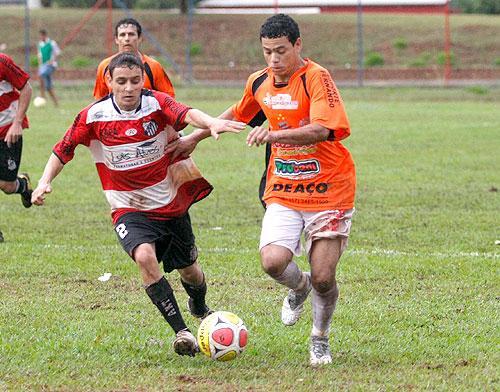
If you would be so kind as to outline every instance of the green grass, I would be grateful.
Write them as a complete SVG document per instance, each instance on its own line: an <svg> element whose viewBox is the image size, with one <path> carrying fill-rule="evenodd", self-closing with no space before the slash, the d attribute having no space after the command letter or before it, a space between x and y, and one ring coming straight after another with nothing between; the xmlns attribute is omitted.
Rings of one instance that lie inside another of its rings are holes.
<svg viewBox="0 0 500 392"><path fill-rule="evenodd" d="M303 319L293 328L283 328L278 315L285 291L261 272L257 248L263 211L257 199L257 186L263 167L263 150L245 147L244 135L224 135L219 142L207 140L199 144L193 159L215 187L214 194L190 209L202 261L209 283L208 301L213 307L235 312L245 321L250 333L248 349L232 363L216 363L200 355L193 359L175 356L170 346L174 336L144 293L136 267L118 245L90 155L83 146L53 184L54 191L43 208L23 209L18 196L0 195L0 228L7 239L0 247L0 390L45 390L82 391L135 390L225 391L442 390L499 390L499 313L498 216L499 158L500 138L498 133L500 90L491 89L480 95L469 89L342 89L352 128L352 136L345 143L354 155L358 176L357 209L348 250L343 256L339 270L341 297L332 323L333 365L319 370L309 369L307 340L311 325L309 301ZM30 108L31 129L26 132L22 168L38 180L54 143L60 138L80 108L90 100L90 89L61 89L62 108ZM215 115L237 99L242 89L192 88L178 88L178 99ZM183 310L187 299L175 272L169 276ZM105 284L96 279L106 271L114 274ZM196 321L186 313L187 323L196 330ZM299 258L299 265L307 267L305 259Z"/></svg>

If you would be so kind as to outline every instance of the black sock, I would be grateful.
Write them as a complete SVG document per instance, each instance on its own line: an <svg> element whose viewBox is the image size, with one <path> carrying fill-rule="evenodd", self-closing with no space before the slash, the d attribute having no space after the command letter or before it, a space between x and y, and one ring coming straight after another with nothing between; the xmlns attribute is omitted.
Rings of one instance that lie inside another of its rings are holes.
<svg viewBox="0 0 500 392"><path fill-rule="evenodd" d="M16 181L17 181L17 190L14 192L20 194L24 193L27 189L27 183L26 179L18 177Z"/></svg>
<svg viewBox="0 0 500 392"><path fill-rule="evenodd" d="M186 282L181 279L182 284L190 298L192 298L194 306L198 310L202 313L207 312L208 308L205 302L205 299L207 291L207 287L205 278L204 276L202 284L197 286L190 284Z"/></svg>
<svg viewBox="0 0 500 392"><path fill-rule="evenodd" d="M157 282L152 284L146 288L146 292L153 302L158 308L165 319L173 329L176 334L182 330L189 330L186 325L181 314L172 289L165 277L164 276Z"/></svg>

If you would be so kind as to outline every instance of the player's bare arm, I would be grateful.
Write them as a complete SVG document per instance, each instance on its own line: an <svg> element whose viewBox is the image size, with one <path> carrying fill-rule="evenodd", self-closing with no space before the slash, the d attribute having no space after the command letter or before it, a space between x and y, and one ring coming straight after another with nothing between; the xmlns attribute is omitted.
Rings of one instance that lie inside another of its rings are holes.
<svg viewBox="0 0 500 392"><path fill-rule="evenodd" d="M205 129L199 128L196 129L188 135L176 140L168 145L164 152L171 153L174 160L177 156L186 157L190 155L194 150L199 142L211 136L211 132L210 129ZM221 119L230 120L235 120L235 118L232 111L232 107L230 107L217 118Z"/></svg>
<svg viewBox="0 0 500 392"><path fill-rule="evenodd" d="M51 183L54 178L61 172L64 167L63 163L59 159L56 155L52 154L51 155L46 165L42 176L38 183L38 185L32 194L32 203L39 206L43 205L45 198L47 194L52 192Z"/></svg>
<svg viewBox="0 0 500 392"><path fill-rule="evenodd" d="M23 132L22 123L27 111L32 94L32 88L28 80L25 85L20 91L20 95L18 101L18 108L17 112L13 122L6 134L4 140L7 144L8 147L10 147L18 141L21 137Z"/></svg>
<svg viewBox="0 0 500 392"><path fill-rule="evenodd" d="M247 145L250 146L254 145L259 146L263 144L276 142L297 145L306 145L326 141L330 133L330 130L318 124L309 124L299 128L271 131L266 127L257 126L247 135Z"/></svg>
<svg viewBox="0 0 500 392"><path fill-rule="evenodd" d="M214 118L203 112L197 109L190 109L187 113L184 121L196 127L209 129L212 136L217 140L221 133L227 132L238 133L246 127L245 123L236 121L219 118Z"/></svg>

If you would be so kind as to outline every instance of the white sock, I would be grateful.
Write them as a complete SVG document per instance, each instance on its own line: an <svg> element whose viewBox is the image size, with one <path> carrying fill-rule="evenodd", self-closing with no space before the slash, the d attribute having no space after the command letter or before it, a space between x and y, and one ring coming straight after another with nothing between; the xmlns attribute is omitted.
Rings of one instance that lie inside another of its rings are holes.
<svg viewBox="0 0 500 392"><path fill-rule="evenodd" d="M307 281L303 273L295 262L291 261L280 276L274 278L277 282L281 284L286 286L291 289L297 291L301 290L305 285Z"/></svg>
<svg viewBox="0 0 500 392"><path fill-rule="evenodd" d="M336 285L328 291L324 293L320 293L313 288L312 293L313 328L312 329L311 335L316 336L329 336L330 328L332 317L335 310L338 297L338 289Z"/></svg>

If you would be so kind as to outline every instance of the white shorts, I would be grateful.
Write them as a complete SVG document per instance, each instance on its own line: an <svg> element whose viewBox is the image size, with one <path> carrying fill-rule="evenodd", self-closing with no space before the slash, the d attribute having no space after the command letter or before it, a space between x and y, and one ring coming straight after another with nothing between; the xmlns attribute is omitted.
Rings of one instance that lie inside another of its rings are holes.
<svg viewBox="0 0 500 392"><path fill-rule="evenodd" d="M269 205L263 218L259 249L260 250L265 246L271 244L282 246L288 249L298 257L301 253L301 245L300 240L302 232L304 233L305 246L306 254L309 255L313 241L323 238L342 238L342 242L341 253L346 249L354 209L342 210L329 210L318 212L309 212L296 210L274 203Z"/></svg>

